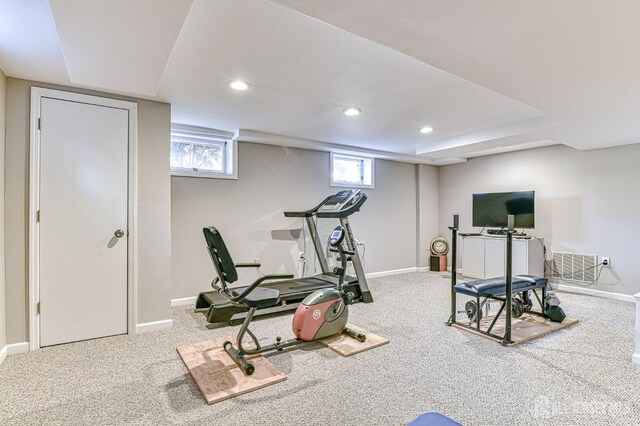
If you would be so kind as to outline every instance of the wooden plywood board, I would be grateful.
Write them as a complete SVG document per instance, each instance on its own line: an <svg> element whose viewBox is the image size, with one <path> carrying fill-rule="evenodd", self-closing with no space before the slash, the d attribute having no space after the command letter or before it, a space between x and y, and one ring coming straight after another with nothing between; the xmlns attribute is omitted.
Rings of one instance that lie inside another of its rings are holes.
<svg viewBox="0 0 640 426"><path fill-rule="evenodd" d="M364 334L368 337L365 342L361 342L343 333L336 336L328 337L318 341L341 355L346 357L377 347L387 344L390 340L374 334L352 324L347 324L347 327Z"/></svg>
<svg viewBox="0 0 640 426"><path fill-rule="evenodd" d="M569 327L577 323L579 320L568 317L561 323L557 323L536 315L525 314L521 317L512 319L512 343L506 346L512 346L532 340L561 329ZM492 334L500 336L504 335L505 329L505 316L500 316L492 330ZM489 336L467 328L458 324L452 324L455 327L489 339L495 342L498 342ZM486 331L495 317L488 317L481 320L481 329Z"/></svg>
<svg viewBox="0 0 640 426"><path fill-rule="evenodd" d="M207 402L211 404L262 388L286 380L287 376L278 369L264 357L259 355L248 357L255 366L255 373L251 376L246 376L223 349L223 345L225 341L235 342L235 336L229 336L203 342L178 346L177 351Z"/></svg>

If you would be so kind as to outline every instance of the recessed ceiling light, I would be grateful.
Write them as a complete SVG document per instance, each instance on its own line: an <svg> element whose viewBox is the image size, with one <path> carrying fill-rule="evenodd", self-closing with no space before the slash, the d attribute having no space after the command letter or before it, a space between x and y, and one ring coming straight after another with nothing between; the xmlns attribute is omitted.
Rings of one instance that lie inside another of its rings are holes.
<svg viewBox="0 0 640 426"><path fill-rule="evenodd" d="M236 80L229 82L229 86L235 90L243 91L248 89L249 88L249 84L243 81L239 80Z"/></svg>
<svg viewBox="0 0 640 426"><path fill-rule="evenodd" d="M433 130L433 128L428 126L426 126L419 129L420 133L427 134L427 133L431 133Z"/></svg>
<svg viewBox="0 0 640 426"><path fill-rule="evenodd" d="M350 116L356 116L360 114L361 113L361 109L354 107L349 107L345 109L344 108L343 112L345 115Z"/></svg>

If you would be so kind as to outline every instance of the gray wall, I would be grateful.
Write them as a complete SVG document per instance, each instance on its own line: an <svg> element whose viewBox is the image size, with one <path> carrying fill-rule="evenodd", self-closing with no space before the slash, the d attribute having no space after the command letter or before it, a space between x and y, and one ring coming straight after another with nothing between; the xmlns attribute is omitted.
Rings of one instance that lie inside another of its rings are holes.
<svg viewBox="0 0 640 426"><path fill-rule="evenodd" d="M589 151L580 151L564 146L556 146L471 159L468 163L441 167L439 177L439 230L449 236L447 228L454 213L460 214L461 231L471 231L472 193L517 190L536 190L536 228L528 233L544 238L547 248L547 258L554 251L565 251L611 257L611 269L603 271L598 284L590 287L599 290L629 294L640 292L640 267L636 247L640 237L640 186L640 144Z"/></svg>
<svg viewBox="0 0 640 426"><path fill-rule="evenodd" d="M4 241L4 232L5 228L4 221L5 203L4 198L5 176L5 163L4 159L5 155L5 136L6 92L6 76L0 69L0 192L3 196L0 196L0 242ZM4 244L0 244L0 350L6 346L6 318L5 313L6 309L5 298L5 255Z"/></svg>
<svg viewBox="0 0 640 426"><path fill-rule="evenodd" d="M417 199L417 209L416 213L418 226L418 235L416 251L416 266L423 268L429 266L430 247L430 243L433 238L438 235L439 193L439 173L437 167L425 165L416 165Z"/></svg>
<svg viewBox="0 0 640 426"><path fill-rule="evenodd" d="M315 206L327 196L340 190L329 185L329 153L240 142L239 147L239 180L172 177L172 240L173 278L172 299L194 297L198 292L207 290L214 273L204 242L201 230L203 226L213 225L220 229L236 262L252 261L257 258L261 259L263 273L290 272L300 276L302 265L297 261L299 252L304 250L303 238L300 232L302 219L284 218L284 210L304 210ZM369 198L359 212L350 217L355 237L365 243L365 272L375 272L416 267L417 204L416 165L376 159L376 189L365 190ZM425 165L424 182L426 187L436 188L437 169ZM319 220L319 227L324 245L330 230L337 224L337 220ZM308 274L313 274L313 247L307 233ZM252 280L257 276L255 271L245 271L240 279L241 283ZM437 211L429 219L436 230Z"/></svg>
<svg viewBox="0 0 640 426"><path fill-rule="evenodd" d="M170 105L166 104L10 78L7 83L6 167L5 217L7 342L12 343L28 341L28 226L27 222L29 195L29 125L30 91L31 86L51 88L127 100L138 103L138 151L137 156L138 180L137 184L138 226L138 323L170 319L170 289L171 265L169 147L170 121Z"/></svg>

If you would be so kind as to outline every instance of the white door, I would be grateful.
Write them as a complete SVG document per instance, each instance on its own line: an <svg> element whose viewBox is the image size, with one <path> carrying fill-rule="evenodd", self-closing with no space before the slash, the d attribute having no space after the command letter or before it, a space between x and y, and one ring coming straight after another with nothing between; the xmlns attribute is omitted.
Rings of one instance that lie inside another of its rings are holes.
<svg viewBox="0 0 640 426"><path fill-rule="evenodd" d="M125 333L127 332L127 253L128 141L128 110L42 97L41 105L39 221L39 241L40 345L44 346ZM114 235L119 229L125 234L119 238Z"/></svg>

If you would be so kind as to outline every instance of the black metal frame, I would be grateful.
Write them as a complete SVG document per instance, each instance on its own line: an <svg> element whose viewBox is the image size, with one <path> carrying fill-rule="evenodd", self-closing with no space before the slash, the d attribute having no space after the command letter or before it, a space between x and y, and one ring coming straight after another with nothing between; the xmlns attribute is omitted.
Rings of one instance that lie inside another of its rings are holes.
<svg viewBox="0 0 640 426"><path fill-rule="evenodd" d="M509 224L506 235L506 291L504 296L495 295L475 296L477 310L475 315L467 324L457 321L456 317L457 311L457 295L455 288L457 281L456 263L457 251L457 236L459 220L459 215L453 215L453 226L449 227L452 233L451 254L452 258L451 287L451 315L446 324L450 326L454 324L497 340L504 346L514 343L512 339L512 304L507 302L513 300L512 282L513 278L512 271L512 240L514 231L514 216L507 217ZM495 300L501 302L499 310L486 330L481 329L481 312L488 300ZM537 293L536 288L518 292L526 303L531 300L529 292L533 292L541 311L527 310L526 313L540 316L547 318L544 309L544 301L546 297L546 286L541 288L542 298ZM503 311L505 311L505 332L502 337L491 332Z"/></svg>
<svg viewBox="0 0 640 426"><path fill-rule="evenodd" d="M273 289L269 290L276 293L276 297L253 300L252 303L247 303L248 296L266 281L290 279L292 275L277 274L260 277L247 287L240 288L235 291L228 286L227 278L232 282L237 279L237 274L234 268L259 267L258 263L234 263L219 232L213 227L203 228L208 244L208 250L218 276L212 282L212 286L234 306L238 306L247 309L247 313L236 338L236 346L230 341L225 341L222 346L227 353L246 375L252 375L256 367L246 358L253 355L276 350L281 351L286 348L297 346L307 341L295 338L282 341L279 336L274 343L266 346L261 346L256 336L249 327L260 306L259 301L268 304L266 308L277 306L280 301L279 292ZM337 317L341 316L349 304L353 303L353 295L344 291L344 280L347 263L355 255L354 251L346 250L342 247L343 240L349 235L346 229L342 228L343 233L339 240L331 241L332 247L338 253L341 263L340 268L335 268L339 278L336 288L342 297L340 305L335 309ZM340 331L362 342L366 340L366 336L358 331L345 327ZM253 348L244 348L244 335L249 335L253 342Z"/></svg>
<svg viewBox="0 0 640 426"><path fill-rule="evenodd" d="M498 319L507 306L507 300L510 300L505 296L487 295L489 296L479 296L475 298L476 305L479 309L474 318L471 318L468 324L457 321L447 323L448 326L454 324L488 336L500 341L504 344L508 344L513 343L511 336L512 320L507 320L505 330L505 335L501 336L491 333ZM478 314L489 300L493 300L501 302L501 304L489 327L485 330L481 329L481 315ZM524 313L539 316L546 318L547 316L544 312L542 301L546 299L546 287L540 288L542 295L542 299L538 294L536 289L532 289L516 293L521 295L524 300L530 300L529 292L533 293L540 307L540 311L530 309Z"/></svg>
<svg viewBox="0 0 640 426"><path fill-rule="evenodd" d="M237 335L235 348L232 342L228 341L224 342L223 347L226 352L243 371L247 375L252 375L255 370L255 366L245 358L249 356L275 350L280 351L286 348L300 345L306 342L296 339L289 339L283 342L279 338L273 343L264 347L260 345L257 338L249 328L249 326L258 308L250 308L240 329ZM246 333L250 336L254 344L254 348L246 349L243 345L243 340Z"/></svg>

